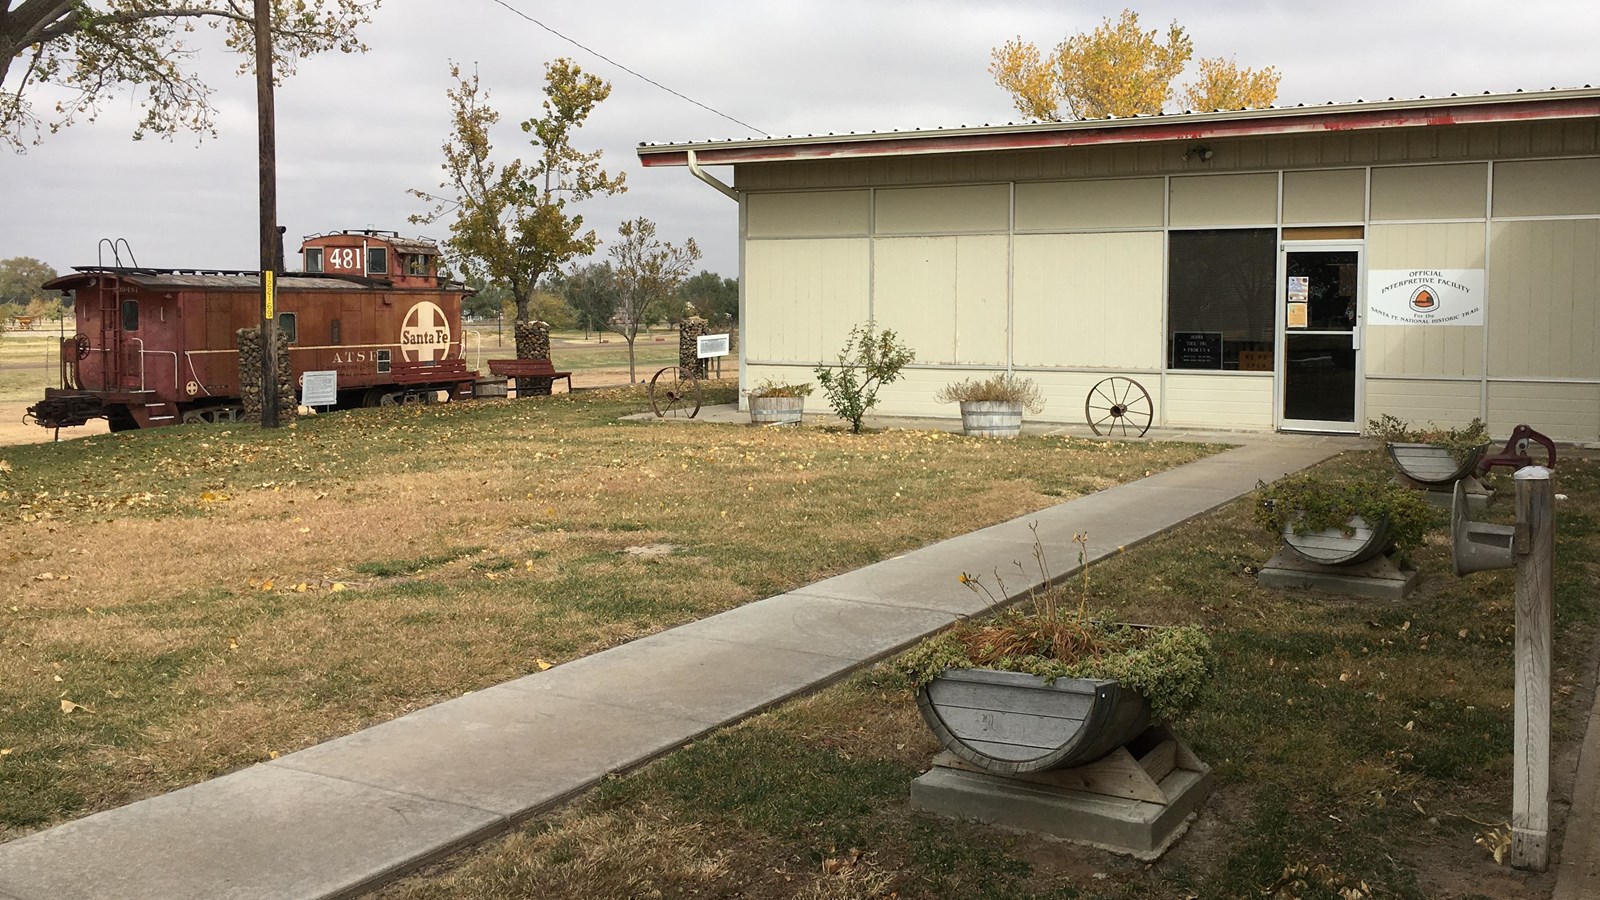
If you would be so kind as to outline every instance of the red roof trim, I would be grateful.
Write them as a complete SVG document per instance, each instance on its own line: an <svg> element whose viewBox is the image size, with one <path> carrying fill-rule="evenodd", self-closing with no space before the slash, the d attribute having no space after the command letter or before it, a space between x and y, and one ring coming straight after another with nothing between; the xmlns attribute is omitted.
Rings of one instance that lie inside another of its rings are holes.
<svg viewBox="0 0 1600 900"><path fill-rule="evenodd" d="M1346 107L1336 111L1230 119L1188 119L1177 116L1112 121L1095 128L1078 124L1053 130L1043 126L1028 126L1024 131L935 132L927 134L868 135L746 146L736 143L694 146L699 165L710 165L921 154L1057 148L1096 145L1350 131L1600 117L1600 98L1586 97L1468 105L1444 104L1406 109L1372 110ZM642 146L636 152L645 167L688 165L684 145Z"/></svg>

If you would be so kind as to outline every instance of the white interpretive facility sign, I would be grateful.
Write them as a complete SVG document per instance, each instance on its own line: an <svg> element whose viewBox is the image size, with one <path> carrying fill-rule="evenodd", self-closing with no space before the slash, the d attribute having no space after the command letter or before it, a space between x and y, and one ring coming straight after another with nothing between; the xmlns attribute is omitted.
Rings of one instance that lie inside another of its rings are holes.
<svg viewBox="0 0 1600 900"><path fill-rule="evenodd" d="M1417 269L1413 270L1369 270L1368 283L1369 325L1445 325L1464 326L1485 324L1484 305L1485 269Z"/></svg>

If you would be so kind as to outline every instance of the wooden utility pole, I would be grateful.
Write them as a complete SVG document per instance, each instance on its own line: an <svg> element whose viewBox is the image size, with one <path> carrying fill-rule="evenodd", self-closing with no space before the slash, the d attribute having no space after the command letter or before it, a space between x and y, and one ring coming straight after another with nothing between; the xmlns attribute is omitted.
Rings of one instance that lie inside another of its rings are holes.
<svg viewBox="0 0 1600 900"><path fill-rule="evenodd" d="M1530 465L1514 473L1517 524L1513 545L1516 557L1514 766L1511 862L1517 868L1545 871L1549 861L1549 808L1553 614L1554 518L1554 489L1549 468Z"/></svg>
<svg viewBox="0 0 1600 900"><path fill-rule="evenodd" d="M270 0L254 0L255 22L255 64L257 85L259 152L260 266L262 293L261 302L262 428L275 428L280 425L276 344L277 335L275 301L279 235L276 222L275 121Z"/></svg>

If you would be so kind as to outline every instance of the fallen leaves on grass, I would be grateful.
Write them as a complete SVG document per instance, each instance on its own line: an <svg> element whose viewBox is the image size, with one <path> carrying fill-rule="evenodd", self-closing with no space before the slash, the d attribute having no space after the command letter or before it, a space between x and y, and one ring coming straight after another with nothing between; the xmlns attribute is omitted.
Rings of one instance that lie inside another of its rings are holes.
<svg viewBox="0 0 1600 900"><path fill-rule="evenodd" d="M1485 848L1490 854L1496 864L1503 865L1506 855L1512 844L1512 833L1508 824L1503 823L1493 826L1475 836L1474 843Z"/></svg>
<svg viewBox="0 0 1600 900"><path fill-rule="evenodd" d="M87 707L67 699L60 699L60 705L61 713L69 715L74 712L80 710L89 713L93 711Z"/></svg>

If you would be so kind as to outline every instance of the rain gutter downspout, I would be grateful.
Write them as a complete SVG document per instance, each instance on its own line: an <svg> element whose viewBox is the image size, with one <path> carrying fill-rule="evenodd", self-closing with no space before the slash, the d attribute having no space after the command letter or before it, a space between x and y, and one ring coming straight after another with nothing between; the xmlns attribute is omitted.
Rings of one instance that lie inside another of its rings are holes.
<svg viewBox="0 0 1600 900"><path fill-rule="evenodd" d="M696 152L692 149L687 149L686 154L688 168L695 177L736 202L740 200L739 192L699 167L697 160Z"/></svg>

